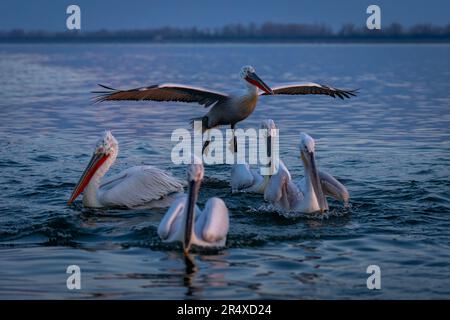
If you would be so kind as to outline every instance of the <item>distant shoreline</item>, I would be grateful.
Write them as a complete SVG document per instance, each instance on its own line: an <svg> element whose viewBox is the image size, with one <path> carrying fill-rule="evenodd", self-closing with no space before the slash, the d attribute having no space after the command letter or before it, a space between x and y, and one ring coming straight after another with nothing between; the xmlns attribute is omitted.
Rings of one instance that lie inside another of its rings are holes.
<svg viewBox="0 0 450 320"><path fill-rule="evenodd" d="M129 43L152 44L272 44L360 44L450 44L450 38L441 39L431 38L424 38L420 39L414 38L371 38L357 38L353 39L343 38L336 38L292 39L278 39L274 38L262 39L210 39L206 40L198 39L175 39L161 40L139 39L113 38L103 39L81 38L53 39L55 38L10 39L0 39L0 44L52 44L64 44L77 43L81 44L92 43L112 43Z"/></svg>
<svg viewBox="0 0 450 320"><path fill-rule="evenodd" d="M5 31L0 30L0 43L193 43L201 43L205 44L214 43L254 43L258 44L265 43L450 43L450 24L443 26L436 26L429 24L419 24L407 28L397 23L385 26L380 30L368 30L366 26L357 27L352 24L345 24L337 31L323 24L284 24L267 22L261 25L250 24L246 25L240 24L234 24L212 29L164 27L154 29L122 30L99 30L93 31L73 30L59 31L55 32L38 30L26 30L18 29Z"/></svg>

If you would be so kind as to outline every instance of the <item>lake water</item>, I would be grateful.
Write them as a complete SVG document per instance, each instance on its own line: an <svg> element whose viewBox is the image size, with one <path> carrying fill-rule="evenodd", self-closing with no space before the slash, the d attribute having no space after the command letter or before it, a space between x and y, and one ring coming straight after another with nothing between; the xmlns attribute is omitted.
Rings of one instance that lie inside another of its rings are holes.
<svg viewBox="0 0 450 320"><path fill-rule="evenodd" d="M45 44L3 45L0 50L0 298L13 299L34 298L209 299L224 298L247 299L331 299L346 298L363 299L450 298L450 45L229 45ZM254 114L240 124L241 128L256 127L264 119L271 117L280 128L280 155L297 179L303 175L298 149L299 132L305 131L315 138L318 166L336 176L347 186L351 196L351 209L343 209L337 202L330 202L331 212L327 217L307 216L289 220L268 209L260 196L244 194L232 195L229 185L230 167L225 165L206 166L206 182L201 190L200 204L213 195L223 197L230 210L230 229L226 249L213 252L195 251L191 255L195 268L185 261L179 247L162 244L155 232L165 210L84 210L79 199L71 208L65 204L104 129L111 129L120 144L120 155L110 174L132 165L154 164L183 178L186 168L172 164L170 157L172 129L188 127L188 119L205 113L203 107L188 104L120 102L91 105L91 93L99 82L124 89L163 82L187 83L225 91L240 87L239 70L245 63L254 65L259 75L269 84L297 81L312 81L344 88L361 88L358 97L343 101L325 96L262 97ZM82 290L67 290L65 269L71 264L80 265ZM381 267L381 290L368 290L366 269L370 264Z"/></svg>

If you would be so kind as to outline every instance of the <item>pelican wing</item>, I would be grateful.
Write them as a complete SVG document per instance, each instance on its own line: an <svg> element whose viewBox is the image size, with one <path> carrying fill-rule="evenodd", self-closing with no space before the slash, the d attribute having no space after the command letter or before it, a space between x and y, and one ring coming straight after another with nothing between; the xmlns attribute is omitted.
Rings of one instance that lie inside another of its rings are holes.
<svg viewBox="0 0 450 320"><path fill-rule="evenodd" d="M300 83L298 84L294 84L276 87L272 88L273 94L278 95L282 94L287 95L300 95L313 94L328 95L334 98L337 96L342 99L347 98L351 98L351 96L356 96L357 90L343 90L315 83ZM269 95L265 92L260 94L263 95Z"/></svg>
<svg viewBox="0 0 450 320"><path fill-rule="evenodd" d="M130 100L141 101L141 100L162 101L169 101L186 102L190 103L195 102L208 107L219 101L227 99L228 95L223 93L196 87L177 84L165 84L155 85L127 90L119 90L99 84L105 90L93 92L100 95L94 98L94 102Z"/></svg>
<svg viewBox="0 0 450 320"><path fill-rule="evenodd" d="M223 246L225 243L228 232L229 226L229 217L228 210L223 200L219 198L213 197L206 202L204 210L200 213L196 220L195 227L195 233L201 237L203 241L207 242L214 245Z"/></svg>
<svg viewBox="0 0 450 320"><path fill-rule="evenodd" d="M152 201L161 199L170 194L183 191L183 182L179 180L163 170L150 166L137 166L128 169L117 175L105 180L100 187L99 193L100 201L107 206L120 206L133 207L145 205Z"/></svg>
<svg viewBox="0 0 450 320"><path fill-rule="evenodd" d="M277 173L270 177L269 182L265 190L264 195L264 199L269 202L273 203L277 203L281 201L285 196L285 186L291 181L291 177L290 173L287 168L281 160L279 160L279 167Z"/></svg>
<svg viewBox="0 0 450 320"><path fill-rule="evenodd" d="M291 210L295 204L296 201L303 199L303 195L298 188L292 181L290 173L284 163L280 159L279 167L277 173L271 177L265 191L264 195L264 199L269 202L276 207L280 208L287 211Z"/></svg>
<svg viewBox="0 0 450 320"><path fill-rule="evenodd" d="M187 196L185 195L179 197L175 200L167 211L160 223L157 232L159 236L162 240L172 241L177 239L172 239L175 235L176 231L181 228L181 216L183 212L186 205L187 200Z"/></svg>
<svg viewBox="0 0 450 320"><path fill-rule="evenodd" d="M322 188L325 195L333 197L337 200L342 201L347 205L349 198L349 194L347 188L341 183L331 175L323 171L319 171L319 176Z"/></svg>
<svg viewBox="0 0 450 320"><path fill-rule="evenodd" d="M255 180L254 176L251 171L249 165L246 163L242 164L235 164L232 166L231 173L231 182L230 182L233 194L235 192L237 192L243 190L250 187L254 184Z"/></svg>

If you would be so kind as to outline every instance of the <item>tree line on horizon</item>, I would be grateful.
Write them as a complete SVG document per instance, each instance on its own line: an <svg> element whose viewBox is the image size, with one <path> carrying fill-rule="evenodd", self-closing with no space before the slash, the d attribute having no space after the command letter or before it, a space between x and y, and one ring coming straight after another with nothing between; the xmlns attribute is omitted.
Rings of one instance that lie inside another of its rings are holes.
<svg viewBox="0 0 450 320"><path fill-rule="evenodd" d="M370 30L364 26L356 26L350 23L344 25L337 31L324 24L311 24L277 23L267 22L260 25L252 23L246 25L238 23L215 28L202 28L192 27L188 28L172 27L163 27L150 29L130 30L109 30L87 31L82 30L57 32L43 31L27 31L19 29L0 31L0 41L73 41L149 41L153 42L188 41L300 41L325 40L368 40L372 39L379 40L440 40L446 41L450 40L450 23L445 26L437 26L430 24L419 24L409 27L405 27L398 23L393 23L387 26L382 26L381 30Z"/></svg>

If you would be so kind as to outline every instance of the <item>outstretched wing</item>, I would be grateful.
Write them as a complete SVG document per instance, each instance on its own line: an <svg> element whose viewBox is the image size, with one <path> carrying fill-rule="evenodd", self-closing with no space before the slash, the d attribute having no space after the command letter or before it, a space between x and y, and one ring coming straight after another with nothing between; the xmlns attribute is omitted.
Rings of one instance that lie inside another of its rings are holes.
<svg viewBox="0 0 450 320"><path fill-rule="evenodd" d="M194 102L208 107L220 101L227 99L229 95L219 92L196 87L177 84L165 84L155 85L127 90L119 90L99 84L105 90L92 92L100 95L94 97L94 102L130 100L140 101L144 100L159 101L172 101L193 103Z"/></svg>
<svg viewBox="0 0 450 320"><path fill-rule="evenodd" d="M128 169L117 175L105 180L101 185L99 191L100 202L107 206L120 206L133 207L146 205L152 201L161 199L166 196L174 193L183 191L183 182L163 170L157 168L152 166L137 166Z"/></svg>
<svg viewBox="0 0 450 320"><path fill-rule="evenodd" d="M273 94L278 95L282 94L287 95L300 95L313 94L328 95L335 98L336 96L342 99L347 98L351 98L352 96L356 96L357 90L343 90L315 83L299 83L297 84L293 84L282 86L272 88ZM269 95L265 92L260 94L263 95Z"/></svg>

